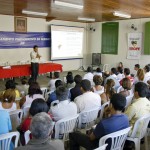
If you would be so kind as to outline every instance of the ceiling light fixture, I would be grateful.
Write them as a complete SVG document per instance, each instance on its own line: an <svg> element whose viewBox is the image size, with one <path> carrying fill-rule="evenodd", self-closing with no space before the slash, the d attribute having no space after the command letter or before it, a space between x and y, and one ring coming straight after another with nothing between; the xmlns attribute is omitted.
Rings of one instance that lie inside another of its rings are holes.
<svg viewBox="0 0 150 150"><path fill-rule="evenodd" d="M85 21L95 22L95 18L90 18L78 17L78 20Z"/></svg>
<svg viewBox="0 0 150 150"><path fill-rule="evenodd" d="M126 18L131 18L131 15L124 12L116 11L114 11L113 14L115 16Z"/></svg>
<svg viewBox="0 0 150 150"><path fill-rule="evenodd" d="M25 10L22 10L22 13L25 14L35 15L40 16L47 16L49 14L45 12L37 12Z"/></svg>
<svg viewBox="0 0 150 150"><path fill-rule="evenodd" d="M83 9L83 5L74 4L60 1L56 0L54 2L55 6L56 5L68 7L80 9Z"/></svg>

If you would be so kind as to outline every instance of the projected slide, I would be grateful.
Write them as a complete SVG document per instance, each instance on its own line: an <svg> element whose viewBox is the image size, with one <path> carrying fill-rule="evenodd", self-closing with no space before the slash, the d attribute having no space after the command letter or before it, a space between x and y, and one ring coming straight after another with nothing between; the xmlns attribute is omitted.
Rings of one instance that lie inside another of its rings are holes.
<svg viewBox="0 0 150 150"><path fill-rule="evenodd" d="M82 58L83 56L83 44L84 28L73 27L63 26L56 26L52 25L51 28L51 60L60 59L65 59L78 58Z"/></svg>

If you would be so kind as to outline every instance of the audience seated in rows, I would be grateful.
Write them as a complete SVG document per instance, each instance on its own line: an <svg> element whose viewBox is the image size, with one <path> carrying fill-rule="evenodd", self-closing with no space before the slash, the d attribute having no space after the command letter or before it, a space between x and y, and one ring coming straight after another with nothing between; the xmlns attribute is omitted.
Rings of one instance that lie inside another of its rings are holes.
<svg viewBox="0 0 150 150"><path fill-rule="evenodd" d="M56 100L57 100L56 94L56 90L54 91L51 93L50 92L47 102L47 104L50 108L51 102L52 102ZM61 86L59 85L64 85L64 84L61 80L57 80L55 83L55 87L57 90L57 87Z"/></svg>
<svg viewBox="0 0 150 150"><path fill-rule="evenodd" d="M42 96L42 92L38 83L36 82L32 82L30 86L29 87L28 95L27 95L20 100L20 107L23 108L26 106L30 106L33 100L37 99L35 98L40 98L44 99L43 94Z"/></svg>
<svg viewBox="0 0 150 150"><path fill-rule="evenodd" d="M122 81L122 88L121 88L119 93L125 96L126 97L131 96L129 95L133 95L133 93L131 89L131 82L129 78L123 78Z"/></svg>
<svg viewBox="0 0 150 150"><path fill-rule="evenodd" d="M15 90L11 89L7 89L4 93L3 95L2 102L0 102L0 110L4 110L9 111L7 112L13 111L17 109L17 104L15 102L16 95Z"/></svg>
<svg viewBox="0 0 150 150"><path fill-rule="evenodd" d="M134 98L135 98L133 102L128 108L125 113L127 115L130 122L130 127L131 125L133 130L134 125L136 121L137 120L141 117L147 114L150 114L150 102L146 97L148 89L147 85L143 82L139 82L135 84L134 93ZM132 131L129 133L131 134Z"/></svg>
<svg viewBox="0 0 150 150"><path fill-rule="evenodd" d="M96 128L87 135L83 134L79 132L70 133L69 135L70 141L70 150L79 150L79 146L81 146L89 150L92 150L98 147L99 143L99 139L104 136L111 133L124 129L128 127L129 127L129 122L127 116L122 113L122 111L124 108L126 104L126 99L123 95L119 94L114 94L111 99L110 101L111 109L111 115L109 118L101 120L97 125ZM109 146L108 149L110 148Z"/></svg>
<svg viewBox="0 0 150 150"><path fill-rule="evenodd" d="M73 77L73 73L72 72L68 72L66 78L66 87L69 89L74 87L75 85Z"/></svg>
<svg viewBox="0 0 150 150"><path fill-rule="evenodd" d="M28 94L28 91L29 87L28 82L26 78L22 78L21 81L21 85L17 85L16 87L19 91L20 93L25 92L23 93L25 94L20 96L24 96Z"/></svg>
<svg viewBox="0 0 150 150"><path fill-rule="evenodd" d="M129 78L131 82L131 86L133 83L133 78L134 77L130 76L130 69L128 68L124 68L124 74L125 78ZM120 85L122 85L122 79L120 82Z"/></svg>
<svg viewBox="0 0 150 150"><path fill-rule="evenodd" d="M28 130L30 130L30 127L31 121L33 117L34 116L38 113L43 112L48 113L49 108L48 107L46 103L43 99L38 98L33 101L29 110L29 116L26 118L25 119L22 123L18 128L19 133L20 131L21 137L21 142L23 146L25 142L24 141L24 133Z"/></svg>
<svg viewBox="0 0 150 150"><path fill-rule="evenodd" d="M107 99L107 101L109 101L114 93L116 93L116 90L112 87L114 87L115 83L113 79L108 79L105 85L105 91Z"/></svg>
<svg viewBox="0 0 150 150"><path fill-rule="evenodd" d="M91 82L91 86L94 86L93 79L94 74L93 76L93 71L92 67L89 66L87 69L87 73L83 76L83 79L86 79L90 81Z"/></svg>
<svg viewBox="0 0 150 150"><path fill-rule="evenodd" d="M144 81L147 85L148 84L147 81L150 80L150 66L146 65L144 68L145 73L145 77Z"/></svg>
<svg viewBox="0 0 150 150"><path fill-rule="evenodd" d="M120 85L116 75L117 73L117 72L116 68L111 68L111 75L105 79L104 84L105 85L108 79L113 79L115 83L114 88L116 91L117 89Z"/></svg>
<svg viewBox="0 0 150 150"><path fill-rule="evenodd" d="M93 81L95 85L95 86L92 87L91 91L98 94L101 98L101 102L102 104L106 102L107 102L107 98L105 93L104 92L104 87L100 85L102 85L103 79L102 77L98 75L94 75L93 80Z"/></svg>
<svg viewBox="0 0 150 150"><path fill-rule="evenodd" d="M77 114L77 107L75 103L74 102L70 102L69 97L69 90L63 85L59 85L61 86L58 86L56 90L56 96L58 101L59 99L59 103L58 103L55 105L50 107L50 108L49 112L53 115L53 119L56 121L57 121L66 117L69 117L74 115Z"/></svg>
<svg viewBox="0 0 150 150"><path fill-rule="evenodd" d="M14 90L16 94L16 98L20 98L20 94L18 90L16 89L16 85L14 81L12 80L8 80L5 85L5 89L2 93L2 95L0 97L2 97L5 91L5 90L9 89L10 89Z"/></svg>
<svg viewBox="0 0 150 150"><path fill-rule="evenodd" d="M134 85L138 82L145 82L144 79L145 81L144 77L145 79L145 74L143 69L138 69L137 73L133 81L133 85Z"/></svg>
<svg viewBox="0 0 150 150"><path fill-rule="evenodd" d="M82 94L82 92L80 88L81 86L82 77L80 75L76 75L74 78L74 81L76 85L75 84L75 88L74 86L70 91L71 97L71 101L75 101L73 100L78 96Z"/></svg>
<svg viewBox="0 0 150 150"><path fill-rule="evenodd" d="M122 80L124 77L123 73L123 69L120 67L117 68L117 74L118 72L117 77L118 81Z"/></svg>
<svg viewBox="0 0 150 150"><path fill-rule="evenodd" d="M55 82L58 80L60 80L59 76L59 72L54 72L54 77L51 79L50 80L48 84L49 89L50 91L54 91L56 89L55 86Z"/></svg>
<svg viewBox="0 0 150 150"><path fill-rule="evenodd" d="M95 70L97 71L92 74L94 75L98 75L102 77L102 72L100 68L99 67Z"/></svg>
<svg viewBox="0 0 150 150"><path fill-rule="evenodd" d="M89 80L85 79L81 81L81 90L83 94L75 98L74 102L75 102L77 106L78 112L79 113L83 111L87 111L91 109L96 108L101 106L101 99L99 95L90 91L91 89L91 84Z"/></svg>
<svg viewBox="0 0 150 150"><path fill-rule="evenodd" d="M51 149L56 150L64 150L64 146L62 142L63 141L57 140L51 140L50 137L51 133L52 135L53 128L53 124L52 120L49 115L43 112L35 115L32 119L30 129L31 133L33 137L28 143L28 144L22 147L22 146L19 147L14 150L18 150L49 150Z"/></svg>

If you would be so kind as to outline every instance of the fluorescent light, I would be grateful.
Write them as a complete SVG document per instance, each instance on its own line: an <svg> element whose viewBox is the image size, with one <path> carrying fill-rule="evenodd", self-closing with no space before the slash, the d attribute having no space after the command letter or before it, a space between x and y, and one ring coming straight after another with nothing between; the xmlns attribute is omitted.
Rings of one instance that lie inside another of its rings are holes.
<svg viewBox="0 0 150 150"><path fill-rule="evenodd" d="M37 12L25 10L22 10L22 13L25 14L35 15L40 16L47 16L49 14L45 12Z"/></svg>
<svg viewBox="0 0 150 150"><path fill-rule="evenodd" d="M85 21L89 21L94 22L95 20L95 18L90 18L78 17L78 20Z"/></svg>
<svg viewBox="0 0 150 150"><path fill-rule="evenodd" d="M70 7L72 8L83 9L83 5L80 5L69 3L56 0L54 2L54 4L61 6Z"/></svg>
<svg viewBox="0 0 150 150"><path fill-rule="evenodd" d="M126 18L131 18L131 15L123 12L118 11L114 11L113 15L116 16Z"/></svg>

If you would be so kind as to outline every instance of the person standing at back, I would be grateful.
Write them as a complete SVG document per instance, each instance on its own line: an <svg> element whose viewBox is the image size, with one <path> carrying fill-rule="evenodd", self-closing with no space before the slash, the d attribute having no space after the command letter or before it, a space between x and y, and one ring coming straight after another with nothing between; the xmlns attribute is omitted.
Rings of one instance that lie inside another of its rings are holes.
<svg viewBox="0 0 150 150"><path fill-rule="evenodd" d="M31 71L32 79L36 82L39 70L39 61L41 57L38 52L38 46L36 45L34 45L33 50L30 54L31 60Z"/></svg>

